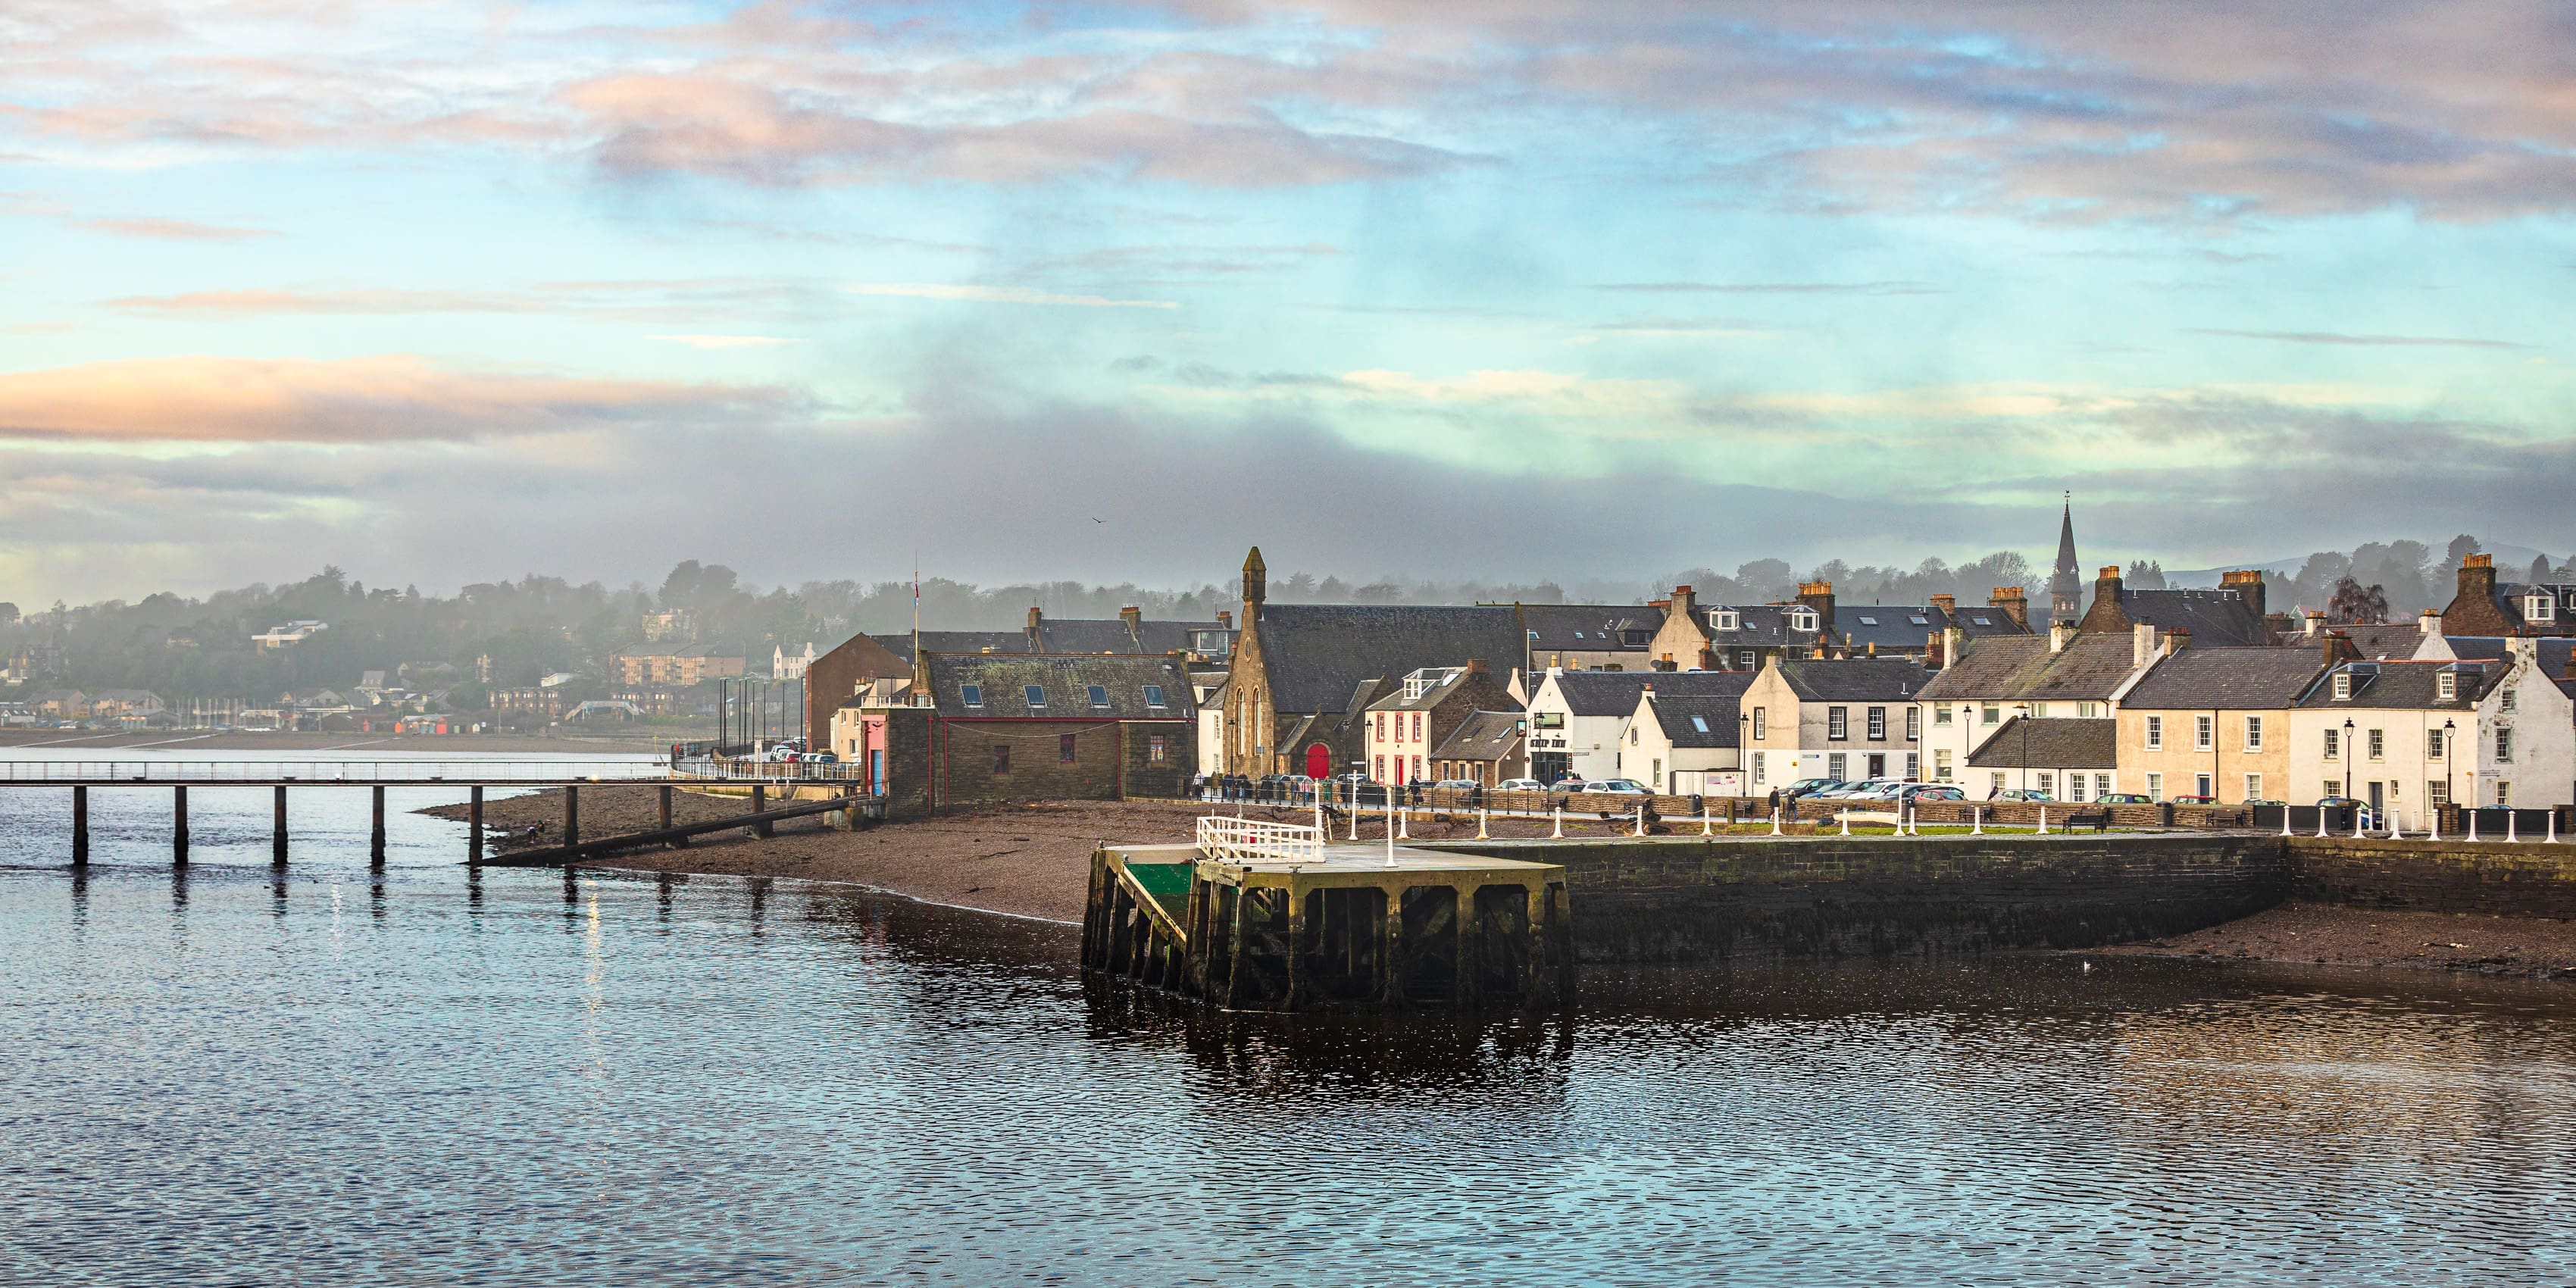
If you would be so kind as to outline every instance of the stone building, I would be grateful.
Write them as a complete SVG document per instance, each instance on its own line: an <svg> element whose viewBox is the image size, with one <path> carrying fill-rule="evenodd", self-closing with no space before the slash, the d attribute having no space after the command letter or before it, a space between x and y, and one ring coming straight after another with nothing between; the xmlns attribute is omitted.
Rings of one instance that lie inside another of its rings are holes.
<svg viewBox="0 0 2576 1288"><path fill-rule="evenodd" d="M1226 669L1219 773L1257 776L1276 773L1342 772L1366 755L1363 713L1403 677L1423 669L1460 666L1481 658L1490 665L1510 665L1525 654L1526 634L1518 608L1269 604L1266 595L1266 566L1257 547L1251 550L1243 570L1243 612ZM1516 668L1506 687L1518 693L1521 679Z"/></svg>
<svg viewBox="0 0 2576 1288"><path fill-rule="evenodd" d="M1759 672L1741 701L1750 722L1745 747L1749 761L1749 794L1759 794L1809 777L1835 780L1919 777L1919 708L1914 704L1931 675L1919 661L1897 658L1774 661Z"/></svg>
<svg viewBox="0 0 2576 1288"><path fill-rule="evenodd" d="M1520 700L1492 678L1488 664L1481 659L1472 659L1464 666L1419 669L1409 674L1386 695L1366 707L1363 760L1370 781L1394 785L1441 778L1432 765L1438 749L1475 711L1520 711Z"/></svg>
<svg viewBox="0 0 2576 1288"><path fill-rule="evenodd" d="M1652 646L1665 621L1666 607L1655 605L1548 605L1519 604L1528 644L1522 663L1526 675L1537 675L1551 668L1570 670L1637 671L1651 669Z"/></svg>
<svg viewBox="0 0 2576 1288"><path fill-rule="evenodd" d="M2265 616L2265 585L2258 569L2223 572L2220 589L2127 590L2118 565L2102 567L2096 579L2093 602L2075 628L2083 634L2128 635L2136 625L2151 625L2162 631L2189 631L2193 644L2201 648L2262 646L2272 643L2275 635Z"/></svg>
<svg viewBox="0 0 2576 1288"><path fill-rule="evenodd" d="M1185 667L1179 656L975 654L922 654L903 706L862 706L856 698L835 711L831 747L844 762L860 766L871 791L888 797L891 816L1017 801L1181 796L1195 766L1196 711Z"/></svg>
<svg viewBox="0 0 2576 1288"><path fill-rule="evenodd" d="M1962 784L1975 795L1992 784L1966 772L1984 744L2015 720L2110 720L2120 694L2179 638L2158 635L2152 627L2139 627L2131 638L2079 635L2061 624L2045 636L2011 635L1958 643L1960 656L1922 687L1918 700L1926 781Z"/></svg>
<svg viewBox="0 0 2576 1288"><path fill-rule="evenodd" d="M2448 635L2479 636L2535 635L2552 636L2576 635L2576 584L2500 583L2490 554L2468 555L2459 570L2455 597L2441 612L2441 631Z"/></svg>
<svg viewBox="0 0 2576 1288"><path fill-rule="evenodd" d="M2008 789L2036 792L2048 800L2082 803L2114 792L2117 766L2117 723L2115 718L2044 718L2016 715L1980 744L1969 757L1960 781L1970 799L1992 799Z"/></svg>
<svg viewBox="0 0 2576 1288"><path fill-rule="evenodd" d="M1691 586L1676 586L1671 598L1657 605L1666 615L1648 650L1648 665L1662 671L1718 670L1757 671L1773 660L1856 657L1911 657L1939 666L1943 634L1955 630L1967 638L2028 633L2021 587L1999 588L1986 606L1960 609L1951 595L1938 595L1925 605L1839 604L1831 581L1804 582L1795 601L1761 605L1705 605L1698 602Z"/></svg>
<svg viewBox="0 0 2576 1288"><path fill-rule="evenodd" d="M711 644L697 643L655 648L639 648L620 653L611 659L611 681L624 685L657 685L692 686L710 679L738 677L746 675L746 658L742 653Z"/></svg>
<svg viewBox="0 0 2576 1288"><path fill-rule="evenodd" d="M1527 776L1526 713L1517 709L1471 712L1433 752L1434 780L1471 781L1487 787Z"/></svg>

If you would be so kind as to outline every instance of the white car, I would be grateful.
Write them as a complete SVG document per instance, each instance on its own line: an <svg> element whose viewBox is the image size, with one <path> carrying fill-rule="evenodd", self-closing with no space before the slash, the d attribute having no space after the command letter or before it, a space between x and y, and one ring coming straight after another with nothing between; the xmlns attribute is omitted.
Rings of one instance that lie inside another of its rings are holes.
<svg viewBox="0 0 2576 1288"><path fill-rule="evenodd" d="M1529 778L1516 778L1502 782L1496 786L1496 791L1521 791L1540 792L1546 790L1545 786L1537 780Z"/></svg>
<svg viewBox="0 0 2576 1288"><path fill-rule="evenodd" d="M1586 781L1581 790L1585 794L1651 795L1643 785L1632 780L1620 779Z"/></svg>

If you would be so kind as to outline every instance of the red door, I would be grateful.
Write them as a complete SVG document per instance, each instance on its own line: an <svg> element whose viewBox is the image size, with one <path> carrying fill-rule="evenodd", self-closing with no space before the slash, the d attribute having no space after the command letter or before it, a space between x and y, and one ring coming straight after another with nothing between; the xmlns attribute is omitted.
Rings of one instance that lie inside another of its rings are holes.
<svg viewBox="0 0 2576 1288"><path fill-rule="evenodd" d="M1330 750L1326 745L1319 742L1310 745L1306 754L1306 765L1305 772L1308 777L1316 779L1325 779L1331 777L1332 767Z"/></svg>

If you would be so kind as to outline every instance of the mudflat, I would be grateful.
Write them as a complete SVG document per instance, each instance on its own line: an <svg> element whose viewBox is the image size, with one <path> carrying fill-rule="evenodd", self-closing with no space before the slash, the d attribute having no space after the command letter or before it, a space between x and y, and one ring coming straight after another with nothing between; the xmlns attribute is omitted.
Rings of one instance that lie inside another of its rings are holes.
<svg viewBox="0 0 2576 1288"><path fill-rule="evenodd" d="M2212 960L2253 960L2312 964L2470 971L2544 978L2576 974L2576 922L2452 913L2385 910L2292 901L2244 918L2183 935L2083 951L2089 954L2162 956Z"/></svg>

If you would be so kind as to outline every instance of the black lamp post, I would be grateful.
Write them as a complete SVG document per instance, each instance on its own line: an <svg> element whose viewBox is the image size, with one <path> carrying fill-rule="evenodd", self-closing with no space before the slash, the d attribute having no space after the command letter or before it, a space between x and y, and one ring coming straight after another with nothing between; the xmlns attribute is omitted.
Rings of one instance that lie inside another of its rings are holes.
<svg viewBox="0 0 2576 1288"><path fill-rule="evenodd" d="M2028 763L2028 741L2030 729L2029 725L2031 706L2026 702L2016 704L2017 721L2021 726L2021 737L2023 762L2022 767L2024 780L2023 789L2027 795L2029 788L2031 766Z"/></svg>
<svg viewBox="0 0 2576 1288"><path fill-rule="evenodd" d="M2443 757L2445 761L2445 802L2457 804L2453 799L2453 766L2456 759L2455 730L2456 726L2454 721L2446 718L2444 729Z"/></svg>
<svg viewBox="0 0 2576 1288"><path fill-rule="evenodd" d="M2356 750L2354 745L2355 723L2348 718L2343 727L2343 743L2342 750L2345 767L2343 796L2348 800L2352 798L2352 765Z"/></svg>

